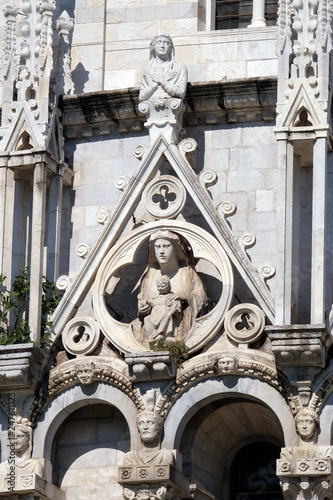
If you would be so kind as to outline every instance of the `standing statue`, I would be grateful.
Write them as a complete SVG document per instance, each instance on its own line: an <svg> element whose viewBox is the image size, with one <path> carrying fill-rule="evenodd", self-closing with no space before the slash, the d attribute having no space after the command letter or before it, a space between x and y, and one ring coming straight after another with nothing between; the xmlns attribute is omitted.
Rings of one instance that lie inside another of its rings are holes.
<svg viewBox="0 0 333 500"><path fill-rule="evenodd" d="M151 42L150 47L150 61L147 67L144 68L142 75L139 99L140 102L144 101L174 97L181 99L185 98L188 77L187 73L187 69L184 64L175 62L174 57L175 52L173 43L171 38L168 34L160 33L155 36Z"/></svg>
<svg viewBox="0 0 333 500"><path fill-rule="evenodd" d="M163 420L161 416L151 411L142 411L137 418L137 426L142 444L142 449L139 451L131 451L125 454L124 461L124 465L137 465L160 464L170 464L174 465L175 461L175 457L172 451L167 449L160 449L160 444L163 425Z"/></svg>
<svg viewBox="0 0 333 500"><path fill-rule="evenodd" d="M154 318L148 319L147 317L152 314L153 309L152 304L160 295L156 282L163 275L169 278L172 292L182 304L182 317L176 321L170 315L178 317L176 301L174 304L174 308L169 311L169 319L173 321L173 326L175 330L172 335L177 340L185 341L190 331L194 321L201 309L206 304L207 298L203 283L195 270L191 253L188 248L184 239L179 235L173 232L166 230L161 230L152 234L149 241L149 257L147 269L141 281L141 288L138 297L138 315L144 326L154 323ZM148 326L147 336L149 337L150 326ZM171 336L170 330L167 336Z"/></svg>

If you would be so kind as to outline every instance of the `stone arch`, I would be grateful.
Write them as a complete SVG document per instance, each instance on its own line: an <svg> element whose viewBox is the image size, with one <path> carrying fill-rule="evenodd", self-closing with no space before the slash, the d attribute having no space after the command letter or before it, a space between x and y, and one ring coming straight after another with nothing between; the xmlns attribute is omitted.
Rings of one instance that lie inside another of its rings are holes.
<svg viewBox="0 0 333 500"><path fill-rule="evenodd" d="M129 427L131 447L139 446L140 440L136 425L137 408L131 399L124 393L116 387L103 384L94 383L88 386L84 386L76 385L61 393L49 403L42 413L38 421L34 436L33 458L39 458L44 457L46 460L51 461L51 453L53 441L57 431L60 426L71 413L85 405L100 404L105 404L114 406L122 413Z"/></svg>
<svg viewBox="0 0 333 500"><path fill-rule="evenodd" d="M195 483L198 479L203 487L216 497L227 497L229 493L229 476L231 464L237 453L247 444L258 442L271 443L279 447L296 445L297 437L293 418L290 408L279 392L264 382L246 377L226 376L200 382L193 386L179 398L171 409L166 419L163 446L170 448L177 448L183 456L183 473Z"/></svg>
<svg viewBox="0 0 333 500"><path fill-rule="evenodd" d="M297 442L297 436L293 417L290 408L280 393L271 386L259 380L246 377L227 376L206 380L198 383L194 385L177 400L171 409L166 419L164 430L163 446L169 448L179 448L181 438L187 424L193 415L201 408L213 401L229 397L236 397L251 400L262 404L270 409L276 416L281 425L284 438L285 446L295 446Z"/></svg>

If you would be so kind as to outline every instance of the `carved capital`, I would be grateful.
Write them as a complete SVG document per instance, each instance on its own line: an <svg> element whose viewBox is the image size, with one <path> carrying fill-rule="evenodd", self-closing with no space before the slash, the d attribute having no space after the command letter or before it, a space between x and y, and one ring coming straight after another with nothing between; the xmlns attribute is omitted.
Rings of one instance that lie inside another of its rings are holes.
<svg viewBox="0 0 333 500"><path fill-rule="evenodd" d="M144 125L149 131L152 144L161 134L170 143L178 144L183 134L182 121L183 114L186 108L181 99L175 98L162 98L154 100L141 102L138 107L140 113L146 116L147 121Z"/></svg>

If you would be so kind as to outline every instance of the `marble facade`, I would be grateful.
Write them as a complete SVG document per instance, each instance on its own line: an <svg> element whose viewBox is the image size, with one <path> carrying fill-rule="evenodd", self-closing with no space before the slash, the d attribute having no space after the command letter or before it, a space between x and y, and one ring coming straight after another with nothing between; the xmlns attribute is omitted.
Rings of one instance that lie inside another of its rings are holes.
<svg viewBox="0 0 333 500"><path fill-rule="evenodd" d="M2 115L0 130L0 266L7 285L28 265L31 294L24 314L31 333L29 344L0 345L0 498L13 499L86 500L171 500L175 499L216 500L267 499L304 500L333 500L332 455L333 366L332 361L332 231L330 226L332 173L331 87L332 9L330 2L278 1L277 26L266 26L264 1L252 0L252 22L244 29L213 30L215 2L207 0L64 0L0 2L4 15L0 30L4 41L1 89ZM43 279L54 281L62 297L51 317L43 316ZM42 323L49 320L50 347L40 347Z"/></svg>

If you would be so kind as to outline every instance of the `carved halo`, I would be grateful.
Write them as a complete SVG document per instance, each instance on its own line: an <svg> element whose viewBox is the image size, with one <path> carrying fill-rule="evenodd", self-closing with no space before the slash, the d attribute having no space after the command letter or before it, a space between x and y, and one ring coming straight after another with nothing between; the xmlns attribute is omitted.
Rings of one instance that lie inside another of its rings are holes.
<svg viewBox="0 0 333 500"><path fill-rule="evenodd" d="M223 286L221 295L215 307L207 314L196 319L192 327L189 338L185 341L191 353L198 350L214 337L221 327L226 313L229 308L233 295L233 275L231 265L225 251L215 238L199 227L182 221L164 220L163 223L156 221L142 226L134 230L119 241L108 253L98 271L94 285L93 298L93 305L97 320L102 331L105 335L121 352L128 353L135 351L140 352L146 351L145 347L136 340L133 334L131 325L119 322L109 314L105 301L105 293L108 281L113 275L123 267L134 263L136 254L141 245L157 230L164 229L181 234L190 244L195 258L205 260L213 264L220 274Z"/></svg>

